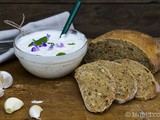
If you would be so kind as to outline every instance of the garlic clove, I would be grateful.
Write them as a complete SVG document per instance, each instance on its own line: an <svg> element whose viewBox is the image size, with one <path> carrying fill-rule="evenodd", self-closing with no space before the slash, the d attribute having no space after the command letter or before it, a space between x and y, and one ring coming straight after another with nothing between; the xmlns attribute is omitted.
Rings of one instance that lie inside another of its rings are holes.
<svg viewBox="0 0 160 120"><path fill-rule="evenodd" d="M13 83L13 79L10 73L9 73L5 71L0 71L0 73L2 76L4 80L3 83L3 88L7 88L11 86Z"/></svg>
<svg viewBox="0 0 160 120"><path fill-rule="evenodd" d="M4 88L3 87L4 80L2 74L0 74L0 88Z"/></svg>
<svg viewBox="0 0 160 120"><path fill-rule="evenodd" d="M12 98L8 98L5 102L4 104L4 108L6 112L6 113L10 114L14 112L15 111L19 110L24 104L20 99L14 97L10 97Z"/></svg>
<svg viewBox="0 0 160 120"><path fill-rule="evenodd" d="M40 106L36 105L32 105L34 106L30 107L29 112L29 114L31 118L40 119L40 115L43 110Z"/></svg>
<svg viewBox="0 0 160 120"><path fill-rule="evenodd" d="M156 85L156 89L159 94L160 92L160 84L156 81L155 80Z"/></svg>
<svg viewBox="0 0 160 120"><path fill-rule="evenodd" d="M0 88L0 96L1 98L4 94L4 92L3 88Z"/></svg>

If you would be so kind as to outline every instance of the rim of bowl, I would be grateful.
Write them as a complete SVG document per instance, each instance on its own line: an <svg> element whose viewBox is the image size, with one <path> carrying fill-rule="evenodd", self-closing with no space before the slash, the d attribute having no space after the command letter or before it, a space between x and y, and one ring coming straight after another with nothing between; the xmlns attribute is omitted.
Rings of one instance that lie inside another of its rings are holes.
<svg viewBox="0 0 160 120"><path fill-rule="evenodd" d="M71 27L68 31L76 32L81 34L85 36L84 37L85 42L83 46L79 49L71 53L65 55L59 56L48 56L34 55L21 50L21 48L20 50L16 44L16 40L17 42L21 36L25 36L25 34L26 32L26 34L28 34L39 31L48 30L61 30L64 28L57 27L53 26L55 27L51 26L44 26L46 27L42 27L32 28L32 30L29 30L25 31L25 32L24 34L23 32L18 35L15 39L13 43L14 49L16 48L17 49L21 52L28 55L39 57L54 58L64 58L65 56L69 56L75 53L76 53L82 49L88 44L86 36L82 33L75 29L71 29Z"/></svg>

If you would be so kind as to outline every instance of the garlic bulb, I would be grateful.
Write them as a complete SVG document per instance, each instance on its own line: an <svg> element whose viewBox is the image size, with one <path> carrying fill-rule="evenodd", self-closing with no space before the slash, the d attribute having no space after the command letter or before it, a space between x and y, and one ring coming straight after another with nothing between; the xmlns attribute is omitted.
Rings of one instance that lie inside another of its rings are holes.
<svg viewBox="0 0 160 120"><path fill-rule="evenodd" d="M3 87L4 80L2 74L0 74L0 88L4 88Z"/></svg>
<svg viewBox="0 0 160 120"><path fill-rule="evenodd" d="M4 94L4 91L1 87L0 89L0 96L1 98Z"/></svg>
<svg viewBox="0 0 160 120"><path fill-rule="evenodd" d="M29 110L29 114L31 118L40 119L40 115L43 110L40 106L36 105L33 105Z"/></svg>
<svg viewBox="0 0 160 120"><path fill-rule="evenodd" d="M20 99L14 97L10 97L12 98L8 98L5 102L4 104L4 108L6 112L6 113L10 114L14 112L15 111L19 110L24 104Z"/></svg>
<svg viewBox="0 0 160 120"><path fill-rule="evenodd" d="M0 71L0 81L2 82L3 88L6 88L10 87L13 83L13 79L10 73L9 73L5 71Z"/></svg>

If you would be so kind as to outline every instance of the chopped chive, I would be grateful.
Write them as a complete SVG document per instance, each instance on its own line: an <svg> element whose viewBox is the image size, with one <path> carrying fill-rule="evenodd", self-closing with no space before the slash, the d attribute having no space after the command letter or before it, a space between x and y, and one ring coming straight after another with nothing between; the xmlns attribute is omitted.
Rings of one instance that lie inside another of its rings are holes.
<svg viewBox="0 0 160 120"><path fill-rule="evenodd" d="M58 52L60 53L56 54L56 56L60 56L65 55L67 54L63 52Z"/></svg>
<svg viewBox="0 0 160 120"><path fill-rule="evenodd" d="M68 45L75 45L75 43L68 43Z"/></svg>
<svg viewBox="0 0 160 120"><path fill-rule="evenodd" d="M52 42L47 42L47 44L51 44L56 45Z"/></svg>

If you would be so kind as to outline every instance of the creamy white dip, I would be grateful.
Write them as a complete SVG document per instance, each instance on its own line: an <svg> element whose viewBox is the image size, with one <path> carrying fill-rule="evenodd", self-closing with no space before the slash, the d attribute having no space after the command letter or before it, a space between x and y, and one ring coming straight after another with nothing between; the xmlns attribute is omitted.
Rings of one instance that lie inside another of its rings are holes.
<svg viewBox="0 0 160 120"><path fill-rule="evenodd" d="M61 33L61 31L49 30L45 30L43 31L35 32L24 36L19 39L17 45L18 48L23 51L30 54L44 56L57 56L58 53L63 53L67 54L72 53L82 48L86 43L86 39L84 39L84 35L79 33L80 32L74 33L68 32L68 34L64 35L60 38L59 37ZM43 37L44 37L48 35L49 36L46 43L45 42L46 46L45 47L40 45L41 46L35 46L38 47L38 50L33 51L33 48L35 44L29 47L29 44L33 42L33 39L37 41L38 40ZM54 44L51 44L52 43ZM51 46L52 45L54 46ZM53 49L50 49L51 48Z"/></svg>

